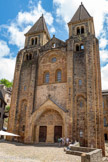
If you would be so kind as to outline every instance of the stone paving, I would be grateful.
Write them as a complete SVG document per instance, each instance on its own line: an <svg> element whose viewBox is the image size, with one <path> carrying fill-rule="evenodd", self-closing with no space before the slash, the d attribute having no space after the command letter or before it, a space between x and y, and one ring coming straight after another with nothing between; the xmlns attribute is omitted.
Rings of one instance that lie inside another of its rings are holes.
<svg viewBox="0 0 108 162"><path fill-rule="evenodd" d="M69 155L64 152L63 147L51 146L40 146L30 145L26 145L19 143L12 142L12 143L4 141L0 141L0 162L81 162L81 158L78 156Z"/></svg>

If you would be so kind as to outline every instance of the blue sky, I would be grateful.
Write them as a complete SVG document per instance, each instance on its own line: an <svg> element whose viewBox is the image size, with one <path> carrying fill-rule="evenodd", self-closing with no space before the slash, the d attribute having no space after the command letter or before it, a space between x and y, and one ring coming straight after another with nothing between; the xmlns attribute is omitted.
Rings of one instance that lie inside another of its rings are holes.
<svg viewBox="0 0 108 162"><path fill-rule="evenodd" d="M24 35L43 13L51 36L52 37L54 33L58 38L65 41L68 37L68 29L67 24L81 3L81 0L26 0L0 0L0 79L2 78L6 78L10 80L13 80L14 71L15 65L15 61L18 51L24 47L24 42L25 38ZM102 86L103 89L108 89L108 1L106 0L82 0L83 3L86 8L90 14L90 15L94 17L94 22L95 26L96 36L99 39L100 51L101 66Z"/></svg>

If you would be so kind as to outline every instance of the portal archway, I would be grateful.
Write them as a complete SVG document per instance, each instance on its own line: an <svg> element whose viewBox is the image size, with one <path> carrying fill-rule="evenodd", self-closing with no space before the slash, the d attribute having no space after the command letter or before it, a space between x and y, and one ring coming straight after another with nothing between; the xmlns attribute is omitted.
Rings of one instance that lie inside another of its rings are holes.
<svg viewBox="0 0 108 162"><path fill-rule="evenodd" d="M58 138L63 136L63 130L64 128L63 121L62 117L58 111L51 109L49 109L47 110L41 114L41 116L35 121L34 130L34 141L35 143L40 142L52 143L57 142Z"/></svg>

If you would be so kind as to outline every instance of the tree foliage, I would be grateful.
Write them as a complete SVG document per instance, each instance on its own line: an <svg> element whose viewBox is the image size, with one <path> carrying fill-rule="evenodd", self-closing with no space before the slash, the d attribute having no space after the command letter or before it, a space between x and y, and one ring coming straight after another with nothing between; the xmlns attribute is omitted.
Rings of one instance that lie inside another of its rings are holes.
<svg viewBox="0 0 108 162"><path fill-rule="evenodd" d="M10 106L6 106L5 109L8 113L10 109Z"/></svg>
<svg viewBox="0 0 108 162"><path fill-rule="evenodd" d="M5 79L1 79L0 82L0 84L3 84L8 88L12 87L13 83L13 82L8 81L10 80Z"/></svg>

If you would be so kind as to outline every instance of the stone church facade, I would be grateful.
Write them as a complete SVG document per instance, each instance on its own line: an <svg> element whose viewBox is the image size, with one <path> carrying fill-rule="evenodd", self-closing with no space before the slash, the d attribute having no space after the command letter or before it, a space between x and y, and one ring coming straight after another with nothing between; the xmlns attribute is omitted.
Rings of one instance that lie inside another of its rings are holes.
<svg viewBox="0 0 108 162"><path fill-rule="evenodd" d="M12 96L11 107L9 116L8 131L15 133L20 135L19 141L26 143L36 143L41 142L52 143L57 142L58 137L68 137L72 140L76 140L79 141L81 146L100 148L104 151L103 117L102 101L101 84L100 63L99 52L99 44L98 40L95 36L95 33L93 19L82 4L81 4L75 14L71 20L68 24L69 30L69 38L65 42L56 38L55 36L51 39L44 19L43 14L39 19L29 31L25 35L25 47L19 52L17 56L13 87ZM12 140L12 138L8 136L8 140Z"/></svg>

